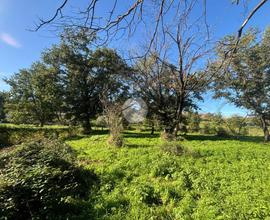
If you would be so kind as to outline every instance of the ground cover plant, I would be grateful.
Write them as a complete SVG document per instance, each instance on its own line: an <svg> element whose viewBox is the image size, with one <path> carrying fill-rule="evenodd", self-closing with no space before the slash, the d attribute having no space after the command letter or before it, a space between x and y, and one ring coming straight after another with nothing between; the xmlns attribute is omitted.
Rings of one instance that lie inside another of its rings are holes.
<svg viewBox="0 0 270 220"><path fill-rule="evenodd" d="M98 177L91 171L77 165L75 152L68 146L58 141L44 140L41 142L33 142L15 147L8 148L0 150L0 219L16 219L20 220L31 219L76 219L81 218L85 219L84 212L88 211L86 216L90 215L91 206L84 207L84 199L89 200L93 193L94 189L98 184Z"/></svg>
<svg viewBox="0 0 270 220"><path fill-rule="evenodd" d="M166 145L157 135L151 135L147 133L125 132L125 146L121 148L109 147L106 141L109 135L104 134L88 136L66 142L77 151L81 162L85 168L94 169L100 179L100 189L94 201L95 219L266 219L270 218L270 158L269 145L262 142L262 139L255 137L245 137L235 140L229 137L224 137L193 135L187 136L185 141L171 143ZM178 153L174 153L177 148L183 149Z"/></svg>

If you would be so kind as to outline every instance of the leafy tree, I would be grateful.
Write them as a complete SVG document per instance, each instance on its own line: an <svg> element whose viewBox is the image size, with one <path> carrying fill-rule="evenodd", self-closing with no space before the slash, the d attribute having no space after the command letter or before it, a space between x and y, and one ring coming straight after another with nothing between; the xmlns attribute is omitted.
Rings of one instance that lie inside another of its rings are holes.
<svg viewBox="0 0 270 220"><path fill-rule="evenodd" d="M157 59L156 55L152 55L144 59L139 60L134 67L135 71L131 72L130 76L133 81L133 84L136 95L142 97L148 106L148 118L157 118L161 123L164 129L168 128L174 121L174 110L172 106L175 101L175 93L170 92L169 85L168 87L170 74L169 73L170 69Z"/></svg>
<svg viewBox="0 0 270 220"><path fill-rule="evenodd" d="M100 95L105 87L109 89L109 95L114 96L124 96L127 92L127 87L123 82L123 76L128 69L127 65L115 51L107 48L101 48L94 51L93 46L94 39L87 30L83 29L74 30L70 29L66 29L62 35L60 45L53 47L44 54L44 58L47 63L60 69L63 75L62 79L64 84L65 102L66 107L65 112L67 117L82 124L85 134L89 133L91 129L90 119L102 111L102 108L100 100Z"/></svg>
<svg viewBox="0 0 270 220"><path fill-rule="evenodd" d="M7 110L11 121L18 123L38 123L41 127L46 123L53 121L56 118L61 106L61 85L59 81L59 76L57 70L51 67L46 66L43 62L36 62L28 69L23 69L19 71L20 72L15 74L10 78L5 80L11 88L9 94L9 99L6 105Z"/></svg>
<svg viewBox="0 0 270 220"><path fill-rule="evenodd" d="M188 120L187 124L188 122L188 129L193 132L198 132L200 129L200 125L201 119L199 114L197 113L199 112L189 112L188 115L187 122Z"/></svg>
<svg viewBox="0 0 270 220"><path fill-rule="evenodd" d="M219 68L220 64L224 58L225 51L230 50L233 46L234 37L230 36L225 37L221 43L217 47L217 54L218 58L211 68L211 71L219 71L223 76L215 80L215 90L216 94L215 97L224 97L228 100L236 105L236 106L248 109L260 118L262 129L263 127L264 137L265 141L270 141L269 137L268 122L270 118L270 59L269 55L270 45L270 29L267 29L264 33L262 39L258 41L258 35L256 31L252 30L244 36L240 42L239 47L235 53L231 55L231 59L226 61L227 62L223 66L227 68Z"/></svg>
<svg viewBox="0 0 270 220"><path fill-rule="evenodd" d="M200 93L202 90L203 86L196 87L195 85L197 81L196 78L200 76L191 74L194 80L190 82L190 87L193 82L195 87L191 88L187 88L186 82L182 87L179 86L181 80L178 76L178 72L173 65L163 60L161 60L154 54L138 61L134 67L135 71L130 75L133 81L136 93L136 94L144 99L148 105L149 113L148 115L159 120L165 132L172 135L175 130L175 136L180 128L180 124L184 122L184 118L182 114L184 110L188 110L196 107L196 100L201 99Z"/></svg>
<svg viewBox="0 0 270 220"><path fill-rule="evenodd" d="M245 129L247 125L246 121L246 117L242 117L238 115L232 115L232 116L226 119L226 124L230 131L233 135L239 135L247 133Z"/></svg>

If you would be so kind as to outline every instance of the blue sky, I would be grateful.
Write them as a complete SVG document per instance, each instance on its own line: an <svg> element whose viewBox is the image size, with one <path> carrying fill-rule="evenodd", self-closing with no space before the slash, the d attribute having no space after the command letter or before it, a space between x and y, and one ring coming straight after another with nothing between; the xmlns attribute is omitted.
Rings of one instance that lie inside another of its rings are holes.
<svg viewBox="0 0 270 220"><path fill-rule="evenodd" d="M0 86L0 90L7 90L8 87L1 79L9 76L22 68L26 68L30 66L32 62L39 59L41 51L55 43L59 42L55 34L46 29L38 32L31 32L26 30L33 28L39 17L47 17L52 15L55 8L62 2L58 0L0 0ZM235 33L241 24L247 12L241 7L230 4L230 0L207 0L208 23L210 24L214 39L218 39L227 34ZM236 113L241 114L245 114L246 110L236 108L232 105L227 103L223 100L213 100L210 94L206 94L204 102L199 104L203 112L221 112L226 115L230 115ZM270 3L267 3L263 9L259 11L255 18L251 20L250 25L256 26L263 30L266 26L270 25ZM122 49L129 45L135 46L134 42L128 42L128 40L119 40L113 45L122 45ZM71 6L82 7L86 0L71 0ZM257 0L251 0L249 9L257 3ZM124 3L132 0L123 0ZM104 2L109 0L104 0Z"/></svg>

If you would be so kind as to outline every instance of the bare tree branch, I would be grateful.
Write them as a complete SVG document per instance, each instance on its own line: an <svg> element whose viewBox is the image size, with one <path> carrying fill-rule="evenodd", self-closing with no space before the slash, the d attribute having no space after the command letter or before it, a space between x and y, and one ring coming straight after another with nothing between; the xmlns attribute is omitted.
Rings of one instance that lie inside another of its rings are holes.
<svg viewBox="0 0 270 220"><path fill-rule="evenodd" d="M235 53L237 49L237 47L241 38L243 30L250 20L254 15L268 0L261 0L250 13L244 21L241 26L239 30L238 31L237 39L233 51ZM239 4L239 0L237 0L237 4Z"/></svg>
<svg viewBox="0 0 270 220"><path fill-rule="evenodd" d="M54 15L54 16L47 20L40 19L39 18L40 22L34 30L34 31L38 31L39 30L44 26L51 23L52 22L59 16L59 13L62 17L62 11L63 9L66 5L68 1L69 0L64 0L64 2L60 5L62 6L58 7Z"/></svg>

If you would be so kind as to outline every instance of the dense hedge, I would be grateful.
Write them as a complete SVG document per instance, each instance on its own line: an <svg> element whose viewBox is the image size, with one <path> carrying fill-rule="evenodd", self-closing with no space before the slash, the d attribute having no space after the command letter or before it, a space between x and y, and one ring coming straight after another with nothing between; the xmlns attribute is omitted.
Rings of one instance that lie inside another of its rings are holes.
<svg viewBox="0 0 270 220"><path fill-rule="evenodd" d="M76 135L76 131L77 132L75 128L67 127L60 127L58 128L44 127L14 126L5 126L1 125L0 128L0 147L11 145L18 145L16 144L26 143L30 141L37 140L35 141L41 140L44 138L58 138L63 139Z"/></svg>
<svg viewBox="0 0 270 220"><path fill-rule="evenodd" d="M87 208L83 208L83 202L85 198L89 201L98 183L98 178L92 171L86 170L76 165L76 156L70 147L59 142L46 140L42 142L34 142L15 147L2 150L0 156L0 219L57 219L77 219L84 218L84 212L92 213L88 210L92 207L88 204Z"/></svg>

